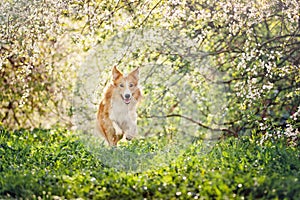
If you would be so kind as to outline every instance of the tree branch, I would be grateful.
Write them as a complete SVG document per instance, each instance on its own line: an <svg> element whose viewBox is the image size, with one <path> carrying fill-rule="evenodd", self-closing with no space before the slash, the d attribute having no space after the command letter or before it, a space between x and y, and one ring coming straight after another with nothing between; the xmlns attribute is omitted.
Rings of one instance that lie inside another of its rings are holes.
<svg viewBox="0 0 300 200"><path fill-rule="evenodd" d="M231 134L235 136L239 136L238 135L237 133L232 131L228 129L222 128L213 128L206 125L201 122L194 119L190 117L184 115L178 114L167 114L169 115L158 116L156 115L146 116L146 118L162 118L179 117L185 119L195 124L196 124L201 127L209 130L219 132L217 131L222 132L226 132Z"/></svg>
<svg viewBox="0 0 300 200"><path fill-rule="evenodd" d="M141 27L148 19L152 13L155 8L162 2L160 1L162 0L158 1L154 7L152 8L148 14L138 26L139 27Z"/></svg>

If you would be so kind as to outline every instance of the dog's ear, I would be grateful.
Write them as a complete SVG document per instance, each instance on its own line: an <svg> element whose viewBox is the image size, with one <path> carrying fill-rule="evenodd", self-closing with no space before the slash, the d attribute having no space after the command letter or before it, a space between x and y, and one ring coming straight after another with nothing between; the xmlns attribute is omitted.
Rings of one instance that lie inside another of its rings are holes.
<svg viewBox="0 0 300 200"><path fill-rule="evenodd" d="M136 79L138 80L139 78L139 67L138 67L131 72L130 73L128 76L132 76Z"/></svg>
<svg viewBox="0 0 300 200"><path fill-rule="evenodd" d="M115 65L112 70L113 80L117 80L119 77L123 75L117 68Z"/></svg>

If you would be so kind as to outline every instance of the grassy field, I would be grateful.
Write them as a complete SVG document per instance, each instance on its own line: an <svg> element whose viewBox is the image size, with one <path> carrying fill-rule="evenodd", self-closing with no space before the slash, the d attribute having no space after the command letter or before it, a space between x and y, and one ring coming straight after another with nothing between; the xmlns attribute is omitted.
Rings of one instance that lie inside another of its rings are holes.
<svg viewBox="0 0 300 200"><path fill-rule="evenodd" d="M236 199L300 199L300 147L289 147L284 140L280 141L269 141L261 144L259 139L245 137L237 139L231 138L210 144L205 141L194 141L187 145L180 146L179 144L170 145L168 140L161 138L149 138L122 144L116 148L109 148L95 142L89 141L74 133L62 130L49 130L19 131L11 132L0 129L0 199L22 198L27 199L72 199L76 198L89 199Z"/></svg>

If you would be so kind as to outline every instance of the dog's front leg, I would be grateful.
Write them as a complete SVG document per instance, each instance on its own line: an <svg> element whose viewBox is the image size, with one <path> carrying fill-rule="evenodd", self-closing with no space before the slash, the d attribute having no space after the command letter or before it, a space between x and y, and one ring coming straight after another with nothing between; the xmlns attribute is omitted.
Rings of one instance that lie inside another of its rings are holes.
<svg viewBox="0 0 300 200"><path fill-rule="evenodd" d="M125 132L125 136L127 140L131 140L137 136L137 128L136 124L132 124L128 127L130 128L126 131Z"/></svg>
<svg viewBox="0 0 300 200"><path fill-rule="evenodd" d="M112 123L115 130L115 134L119 136L122 135L123 135L123 131L122 130L119 126L114 120Z"/></svg>
<svg viewBox="0 0 300 200"><path fill-rule="evenodd" d="M129 113L131 114L129 115L131 120L127 122L128 124L128 128L125 132L125 136L127 140L130 140L136 137L137 135L137 115L135 111L135 110Z"/></svg>

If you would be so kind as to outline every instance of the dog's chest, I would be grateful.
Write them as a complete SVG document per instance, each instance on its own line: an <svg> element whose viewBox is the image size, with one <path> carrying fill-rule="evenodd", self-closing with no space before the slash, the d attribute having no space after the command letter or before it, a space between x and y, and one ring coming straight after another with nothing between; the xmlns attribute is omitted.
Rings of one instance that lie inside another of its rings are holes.
<svg viewBox="0 0 300 200"><path fill-rule="evenodd" d="M125 123L126 124L130 119L131 121L130 114L130 105L127 105L122 102L112 102L112 105L110 115L111 120L112 120L116 122L120 125Z"/></svg>

